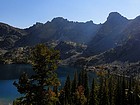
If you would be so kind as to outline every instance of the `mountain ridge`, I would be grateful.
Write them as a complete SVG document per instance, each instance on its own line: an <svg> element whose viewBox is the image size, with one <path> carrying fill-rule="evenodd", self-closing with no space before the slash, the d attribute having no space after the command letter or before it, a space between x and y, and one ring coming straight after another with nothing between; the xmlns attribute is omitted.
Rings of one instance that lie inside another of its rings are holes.
<svg viewBox="0 0 140 105"><path fill-rule="evenodd" d="M58 50L60 49L62 52L61 55L66 55L61 58L67 58L71 56L69 55L73 55L78 53L77 59L81 57L87 58L91 57L96 59L96 62L98 62L97 58L102 59L104 59L104 61L108 62L108 57L112 61L118 60L123 61L138 61L140 58L136 59L134 55L135 55L139 56L140 50L136 50L140 47L135 45L139 44L140 36L140 16L130 20L123 16L117 12L114 12L110 13L106 21L102 24L94 24L93 21L81 22L76 22L70 21L61 17L57 17L45 23L42 23L38 22L29 28L23 29L16 28L6 24L2 23L0 23L0 49L7 50L19 47L32 46L33 46L39 43L45 43L49 45L55 45ZM117 59L115 55L124 52L129 51L125 57L121 55ZM83 44L88 46L86 48L82 48L82 46L79 46L75 47L75 43ZM62 51L63 49L63 45L65 51ZM114 52L112 55L112 48ZM93 60L95 63L95 59L90 59ZM132 58L128 57L132 55ZM65 42L69 42L70 43L65 43ZM65 47L69 47L68 49ZM79 49L80 47L80 51L79 53ZM72 43L73 45L69 44Z"/></svg>
<svg viewBox="0 0 140 105"><path fill-rule="evenodd" d="M89 46L85 52L85 55L93 55L101 53L111 48L113 48L117 46L116 44L121 37L122 37L121 32L122 32L124 27L126 27L129 22L129 20L122 16L118 13L116 12L112 12L114 13L110 13L107 19L100 29L99 30L95 36L91 41L88 46ZM93 54L90 54L91 53Z"/></svg>

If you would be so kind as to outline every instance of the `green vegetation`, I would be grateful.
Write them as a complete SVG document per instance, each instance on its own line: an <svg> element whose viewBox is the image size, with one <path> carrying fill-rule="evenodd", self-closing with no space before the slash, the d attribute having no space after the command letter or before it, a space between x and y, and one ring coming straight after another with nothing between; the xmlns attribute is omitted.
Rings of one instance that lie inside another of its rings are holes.
<svg viewBox="0 0 140 105"><path fill-rule="evenodd" d="M25 72L19 79L19 81L18 83L14 82L14 85L17 87L18 91L19 92L24 95L23 97L19 98L14 101L14 105L48 105L52 105L52 103L56 103L58 100L55 93L49 88L51 87L55 87L60 85L60 83L58 80L57 76L54 71L55 69L56 71L58 61L59 59L59 52L57 51L51 50L47 48L44 44L38 44L33 50L31 56L31 62L33 66L33 71L34 69L35 74L30 77L29 78Z"/></svg>
<svg viewBox="0 0 140 105"><path fill-rule="evenodd" d="M23 94L23 97L17 99L12 103L15 105L140 105L140 83L139 79L132 76L120 75L112 74L111 75L109 70L104 71L104 70L103 66L99 68L103 70L98 71L97 76L97 78L93 78L92 85L90 86L88 75L88 73L86 70L82 70L78 75L76 71L73 79L72 81L69 75L68 75L64 86L60 89L58 89L60 83L54 71L57 67L59 58L59 52L57 51L48 49L45 45L41 44L38 44L33 50L31 56L31 62L33 66L33 69L35 73L33 76L30 77L29 78L25 72L20 78L18 83L15 82L14 84L17 88L20 93Z"/></svg>
<svg viewBox="0 0 140 105"><path fill-rule="evenodd" d="M70 78L68 75L64 88L60 91L60 95L58 97L60 101L61 104L59 105L139 105L140 103L140 80L133 77L128 77L124 75L120 76L119 75L115 75L102 71L101 71L97 74L98 76L97 78L93 78L92 85L90 86L88 82L88 72L84 70L80 72L78 77L77 77L77 73L75 73L74 78L70 83ZM63 95L63 99L62 97ZM78 78L78 81L77 79ZM70 90L72 91L69 91Z"/></svg>

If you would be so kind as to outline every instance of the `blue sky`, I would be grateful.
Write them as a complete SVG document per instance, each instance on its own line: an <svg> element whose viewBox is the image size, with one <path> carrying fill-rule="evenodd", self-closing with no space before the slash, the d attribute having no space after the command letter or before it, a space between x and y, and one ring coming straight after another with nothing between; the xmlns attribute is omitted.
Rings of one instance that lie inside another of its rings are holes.
<svg viewBox="0 0 140 105"><path fill-rule="evenodd" d="M69 19L67 20L83 22L91 20L93 20L94 23L102 23L107 20L105 19L107 18L109 13L112 12L118 12L124 16L130 19L134 18L139 15L140 15L140 0L0 0L0 22L3 22L11 25L17 27L23 28L28 27L32 25L37 22L41 22L44 23L48 21L53 19L55 17L63 17Z"/></svg>

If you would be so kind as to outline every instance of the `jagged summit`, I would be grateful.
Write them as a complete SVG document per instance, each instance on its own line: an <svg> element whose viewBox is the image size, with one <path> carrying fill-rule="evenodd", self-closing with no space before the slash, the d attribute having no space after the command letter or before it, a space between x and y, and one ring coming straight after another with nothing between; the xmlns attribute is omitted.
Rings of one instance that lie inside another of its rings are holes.
<svg viewBox="0 0 140 105"><path fill-rule="evenodd" d="M140 15L138 16L134 19L130 19L134 21L132 22L136 22L134 23L139 24L140 22Z"/></svg>
<svg viewBox="0 0 140 105"><path fill-rule="evenodd" d="M39 27L45 25L43 23L37 22L33 25L35 27ZM32 26L31 26L31 27L32 27Z"/></svg>
<svg viewBox="0 0 140 105"><path fill-rule="evenodd" d="M111 12L108 17L107 20L108 21L113 21L117 22L128 21L128 19L127 18L122 16L120 13L116 12Z"/></svg>
<svg viewBox="0 0 140 105"><path fill-rule="evenodd" d="M122 16L120 13L116 12L111 12L110 11L109 16Z"/></svg>
<svg viewBox="0 0 140 105"><path fill-rule="evenodd" d="M56 23L57 22L61 22L59 23L63 22L67 22L69 20L62 18L64 17L55 17L57 18L53 18L51 22Z"/></svg>
<svg viewBox="0 0 140 105"><path fill-rule="evenodd" d="M78 43L87 45L87 46L86 50L82 51L82 52L81 56L86 57L92 56L104 53L104 52L108 51L107 55L108 54L113 56L111 53L110 49L114 49L115 53L113 54L122 54L127 51L127 55L129 55L124 58L119 55L119 59L124 60L136 61L137 60L134 55L140 56L139 55L140 53L139 46L135 46L140 44L139 39L140 41L140 16L139 16L134 19L129 20L117 12L111 12L108 17L106 22L102 24L94 24L93 21L81 22L76 22L70 21L62 17L57 17L45 23L40 23L38 22L32 26L26 29L19 29L3 23L0 23L0 49L8 50L11 49L18 47L31 46L35 45L39 43L44 43L57 42L57 44L63 41ZM131 56L132 54L132 59L129 58L130 54ZM61 48L64 44L62 44L59 48ZM127 49L130 48L129 52ZM123 47L118 47L121 45ZM118 59L114 57L113 59ZM130 45L132 45L131 49L130 46Z"/></svg>

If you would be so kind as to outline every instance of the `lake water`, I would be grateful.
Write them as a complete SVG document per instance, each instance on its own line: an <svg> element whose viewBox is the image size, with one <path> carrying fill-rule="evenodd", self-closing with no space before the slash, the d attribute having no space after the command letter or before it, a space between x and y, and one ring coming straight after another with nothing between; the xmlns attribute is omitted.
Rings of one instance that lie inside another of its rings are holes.
<svg viewBox="0 0 140 105"><path fill-rule="evenodd" d="M33 73L31 65L17 64L12 64L10 65L0 65L0 105L9 105L7 104L12 103L13 100L18 97L21 96L17 91L16 87L13 86L13 82L18 80L16 79L20 77L19 76L24 72L22 71L29 73L27 74L31 74ZM80 69L74 68L75 67L61 66L63 67L58 67L58 69L56 71L58 75L58 77L60 81L62 86L64 85L66 78L69 73L70 76L72 80L73 78L73 76L75 71L80 72ZM95 74L94 73L91 73L89 74L90 82Z"/></svg>

